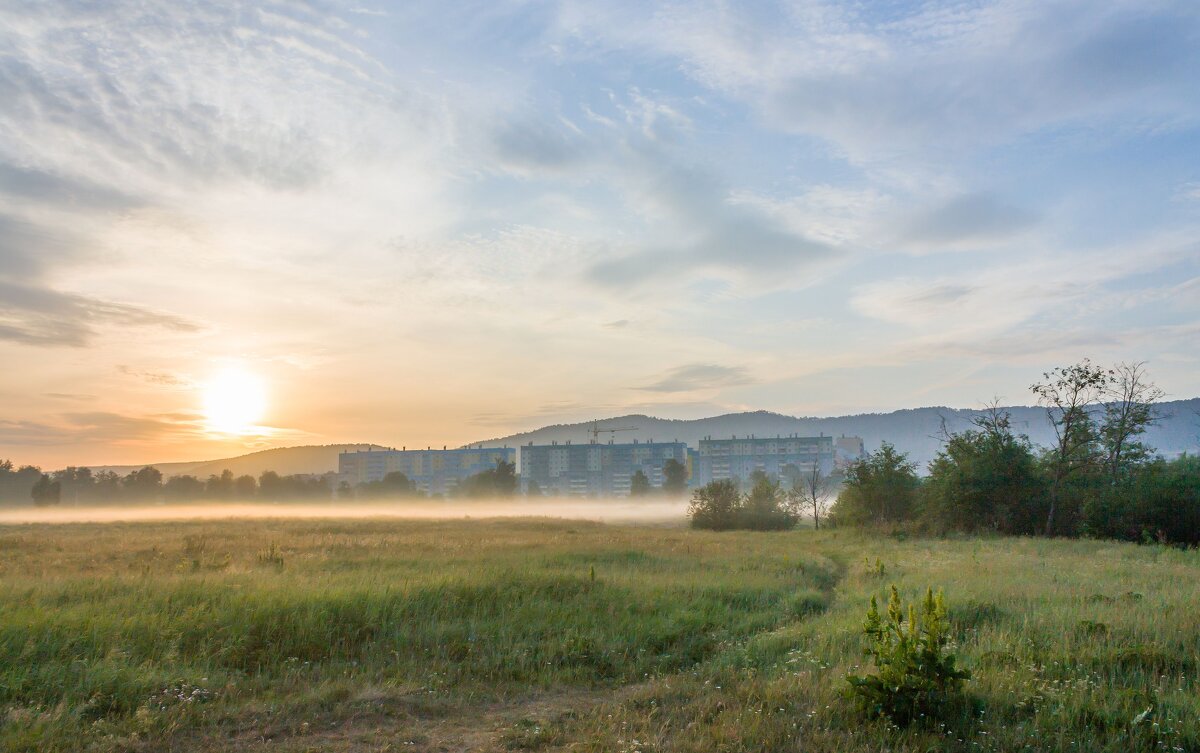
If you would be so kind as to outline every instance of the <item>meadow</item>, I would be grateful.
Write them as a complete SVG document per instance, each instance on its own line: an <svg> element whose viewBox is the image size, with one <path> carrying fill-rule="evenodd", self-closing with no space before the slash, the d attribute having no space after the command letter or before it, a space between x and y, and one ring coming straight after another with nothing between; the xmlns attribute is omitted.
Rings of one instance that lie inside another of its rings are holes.
<svg viewBox="0 0 1200 753"><path fill-rule="evenodd" d="M0 748L11 751L340 751L511 750L638 751L1200 751L1200 553L1161 546L1081 540L880 537L852 531L700 532L677 525L621 524L541 518L451 520L219 520L1 525L0 530ZM971 671L966 705L906 729L858 715L844 697L845 675L863 670L861 626L871 594L883 596L892 583L910 600L930 586L946 591L960 663Z"/></svg>

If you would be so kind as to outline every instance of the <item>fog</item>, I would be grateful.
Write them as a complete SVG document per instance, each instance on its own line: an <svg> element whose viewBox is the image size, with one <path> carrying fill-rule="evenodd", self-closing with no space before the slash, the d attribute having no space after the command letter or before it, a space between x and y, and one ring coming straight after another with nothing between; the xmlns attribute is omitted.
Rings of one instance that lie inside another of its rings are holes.
<svg viewBox="0 0 1200 753"><path fill-rule="evenodd" d="M632 501L628 499L508 498L491 500L409 500L314 504L298 503L215 503L108 506L77 506L33 507L0 509L0 524L47 523L51 524L191 520L247 519L356 519L379 518L414 519L452 519L514 517L546 517L619 523L629 522L677 525L686 521L687 499L671 500Z"/></svg>

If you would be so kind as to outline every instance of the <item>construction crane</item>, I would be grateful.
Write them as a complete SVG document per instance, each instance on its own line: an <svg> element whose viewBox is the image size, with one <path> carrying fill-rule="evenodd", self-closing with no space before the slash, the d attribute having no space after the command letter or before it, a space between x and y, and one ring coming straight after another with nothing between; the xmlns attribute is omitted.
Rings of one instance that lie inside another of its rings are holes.
<svg viewBox="0 0 1200 753"><path fill-rule="evenodd" d="M593 426L588 430L592 437L593 442L598 441L598 437L600 433L606 433L615 434L616 432L636 430L639 428L637 427L622 427L606 428L602 429L598 427L598 422L593 422Z"/></svg>

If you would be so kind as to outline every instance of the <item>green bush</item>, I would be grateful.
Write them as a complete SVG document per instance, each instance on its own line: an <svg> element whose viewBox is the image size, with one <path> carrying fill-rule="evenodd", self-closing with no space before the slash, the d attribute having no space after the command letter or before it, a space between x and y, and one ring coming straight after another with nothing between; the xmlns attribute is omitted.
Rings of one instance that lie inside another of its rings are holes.
<svg viewBox="0 0 1200 753"><path fill-rule="evenodd" d="M906 619L897 588L892 585L886 615L881 615L874 595L863 630L866 641L864 655L869 656L877 669L876 675L847 676L849 696L869 716L884 716L901 725L931 720L957 698L970 674L967 670L957 668L950 637L951 629L943 594L928 589L920 611L913 604L909 605Z"/></svg>
<svg viewBox="0 0 1200 753"><path fill-rule="evenodd" d="M797 504L782 491L779 483L760 471L756 471L752 478L752 489L744 495L739 492L736 481L729 479L714 481L694 491L688 512L693 528L712 530L788 530L795 527L801 516Z"/></svg>

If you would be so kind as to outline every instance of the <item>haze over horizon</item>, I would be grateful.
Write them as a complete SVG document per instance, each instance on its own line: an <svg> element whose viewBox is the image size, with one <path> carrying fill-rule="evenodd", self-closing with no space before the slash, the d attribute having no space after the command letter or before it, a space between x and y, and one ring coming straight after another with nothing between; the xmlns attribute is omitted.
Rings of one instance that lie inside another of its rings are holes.
<svg viewBox="0 0 1200 753"><path fill-rule="evenodd" d="M826 2L667 5L557 1L462 5L319 2L291 4L60 1L13 3L0 10L0 383L0 457L52 467L216 458L276 446L384 440L400 446L453 445L548 425L635 412L684 419L757 409L802 416L830 416L940 405L1033 404L1028 385L1044 371L1088 356L1097 362L1143 361L1170 399L1200 396L1200 11L1196 2L905 2L848 7Z"/></svg>

